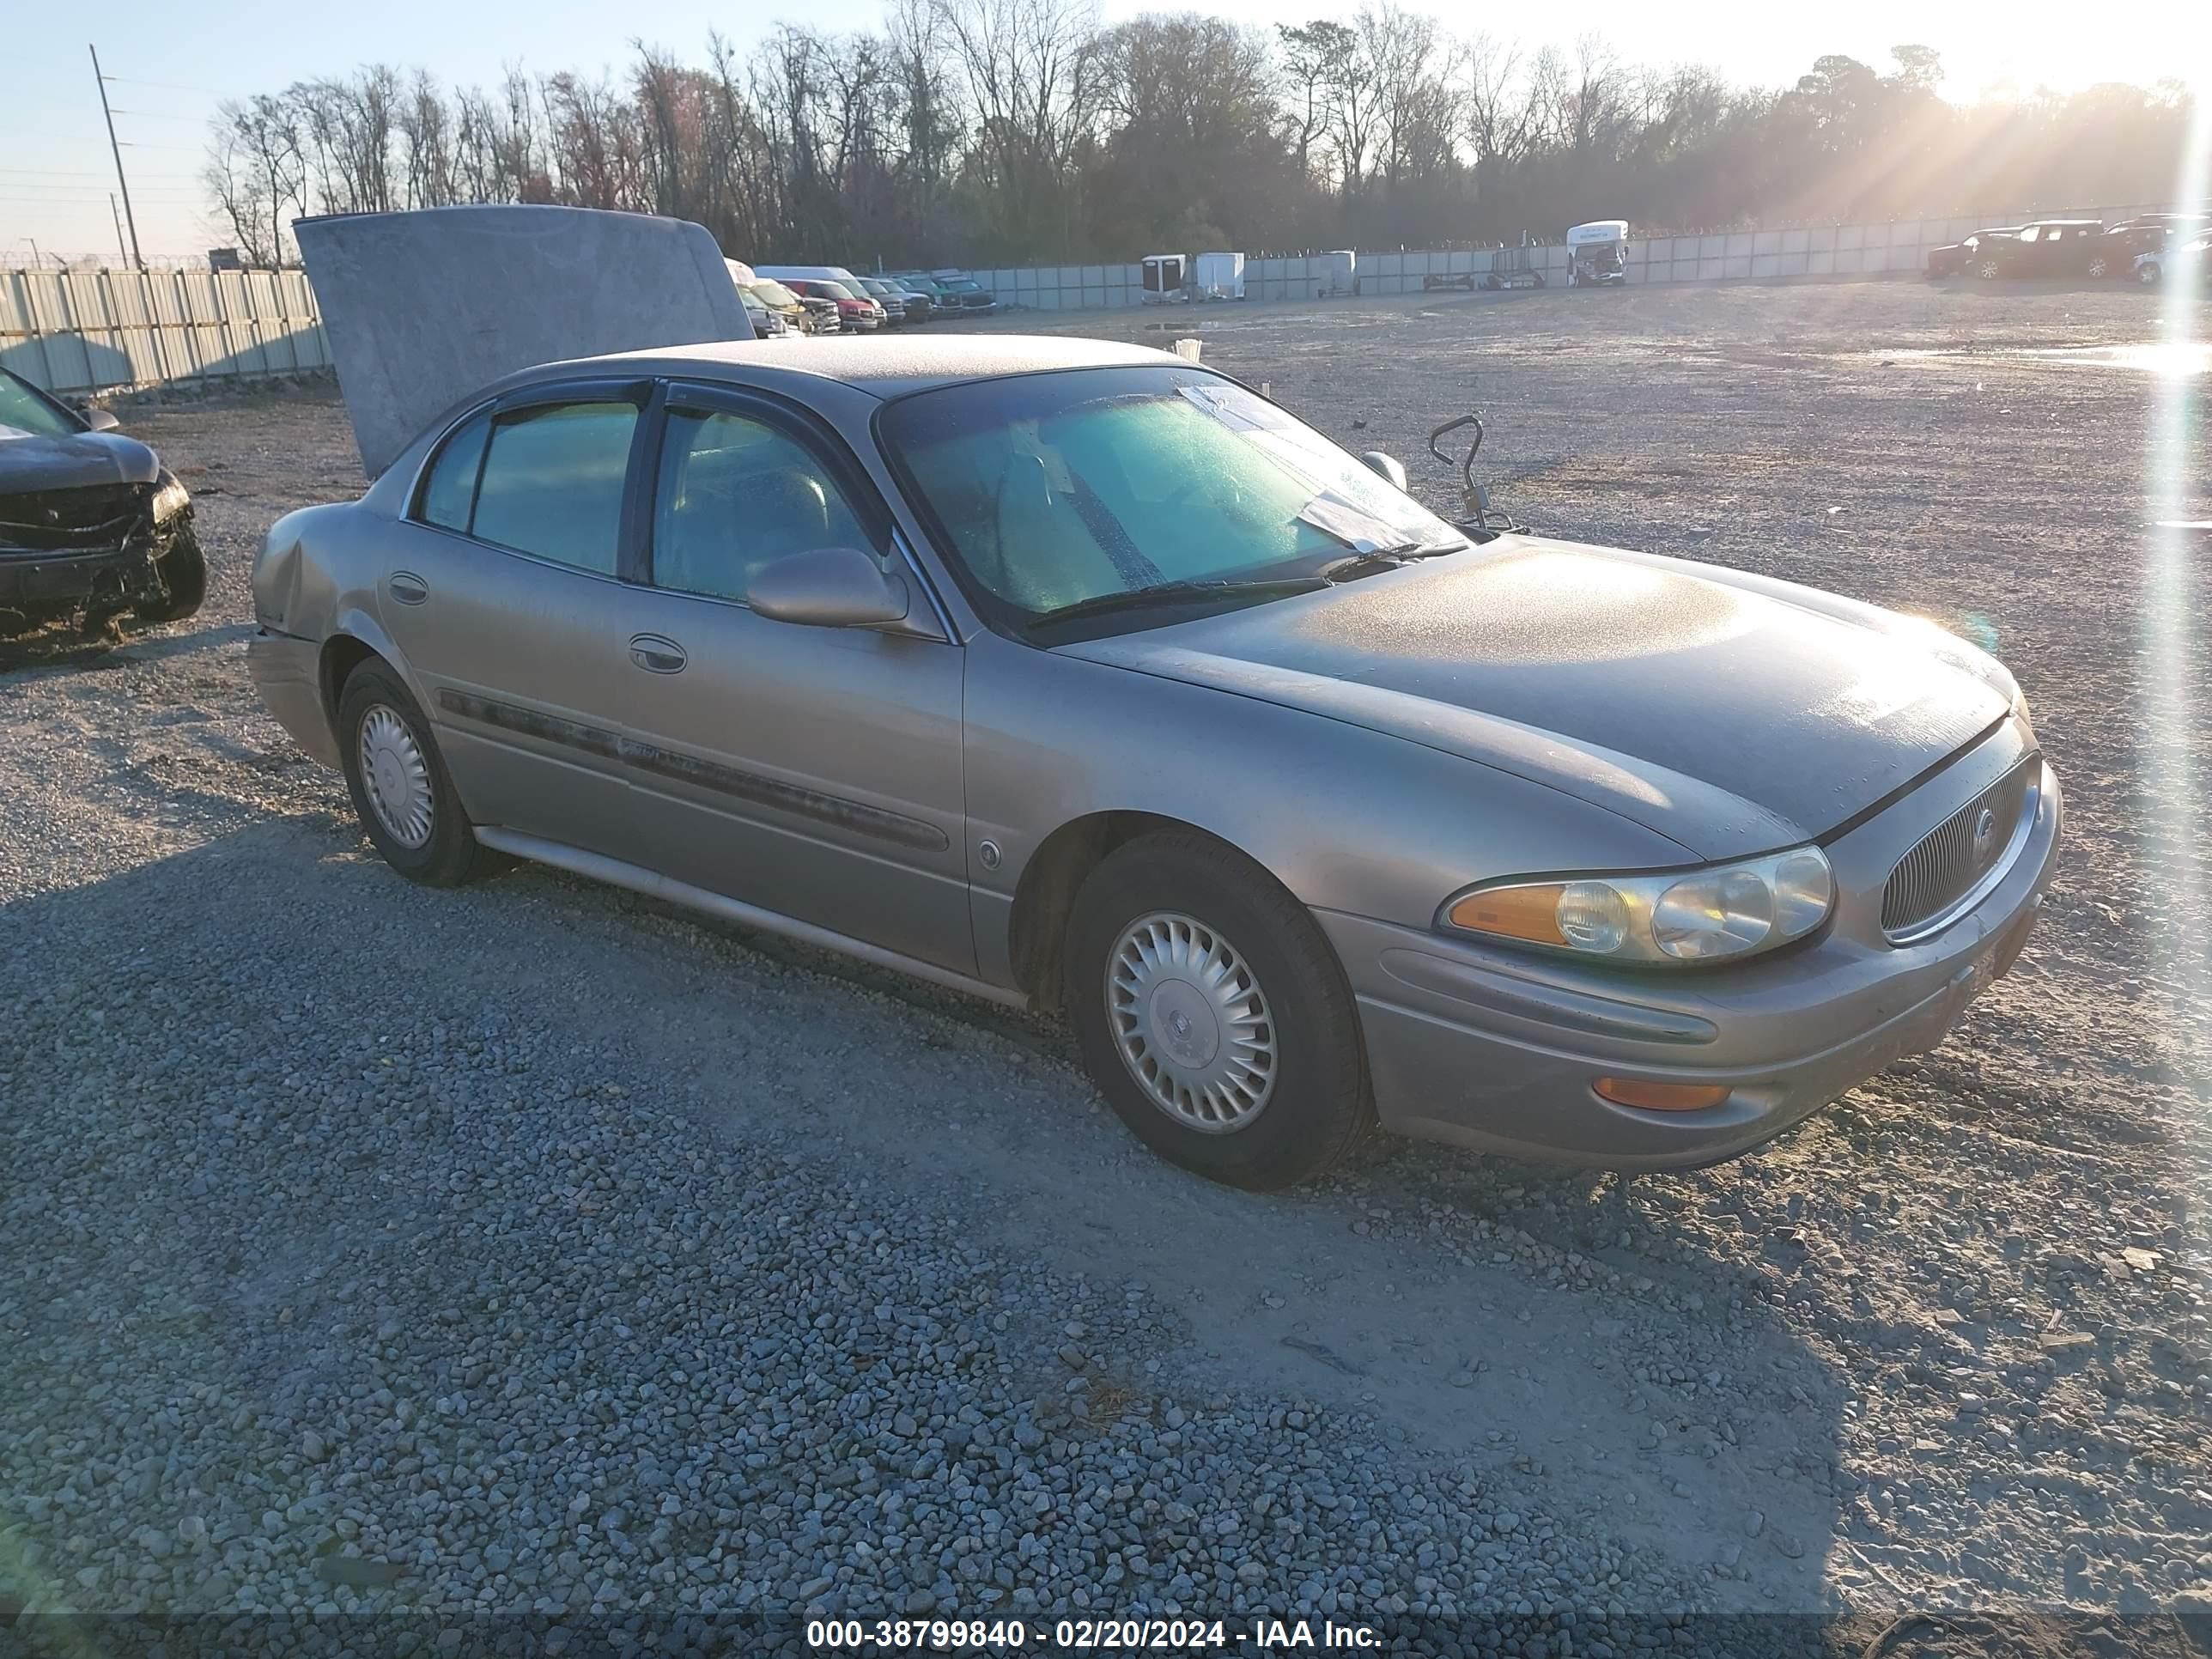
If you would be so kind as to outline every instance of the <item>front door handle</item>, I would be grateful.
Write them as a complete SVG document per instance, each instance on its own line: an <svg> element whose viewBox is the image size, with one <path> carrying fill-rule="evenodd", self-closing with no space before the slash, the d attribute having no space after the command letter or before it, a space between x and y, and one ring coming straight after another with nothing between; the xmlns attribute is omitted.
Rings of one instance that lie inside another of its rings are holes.
<svg viewBox="0 0 2212 1659"><path fill-rule="evenodd" d="M629 643L630 658L637 666L649 672L671 675L682 672L688 661L687 653L679 643L659 635L641 634L633 637Z"/></svg>
<svg viewBox="0 0 2212 1659"><path fill-rule="evenodd" d="M399 571L391 576L387 584L388 590L393 599L399 603L412 605L422 604L428 596L429 589L423 579L411 572Z"/></svg>

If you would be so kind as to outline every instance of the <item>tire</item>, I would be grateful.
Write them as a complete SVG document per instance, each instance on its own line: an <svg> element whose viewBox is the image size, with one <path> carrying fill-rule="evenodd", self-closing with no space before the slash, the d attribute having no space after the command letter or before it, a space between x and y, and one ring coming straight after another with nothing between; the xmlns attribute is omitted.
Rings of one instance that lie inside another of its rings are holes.
<svg viewBox="0 0 2212 1659"><path fill-rule="evenodd" d="M2002 274L1999 263L1994 259L1984 259L1976 268L1976 275L1983 280L1995 280Z"/></svg>
<svg viewBox="0 0 2212 1659"><path fill-rule="evenodd" d="M2162 271L2159 262L2153 261L2138 267L2136 272L2137 282L2143 286L2157 286L2162 279Z"/></svg>
<svg viewBox="0 0 2212 1659"><path fill-rule="evenodd" d="M380 659L368 659L355 668L343 684L339 701L337 734L346 780L357 816L372 843L391 867L411 879L433 887L455 887L478 873L489 862L461 806L427 720L396 673ZM422 807L420 838L416 840L409 808ZM364 746L377 751L364 763Z"/></svg>
<svg viewBox="0 0 2212 1659"><path fill-rule="evenodd" d="M2107 276L2109 269L2107 261L2102 255L2092 258L2087 265L2085 274L2091 279L2101 280Z"/></svg>
<svg viewBox="0 0 2212 1659"><path fill-rule="evenodd" d="M144 623L157 624L179 621L195 614L205 602L208 574L204 554L189 526L179 533L169 551L158 560L155 569L165 587L165 598L158 601L134 606L135 616Z"/></svg>
<svg viewBox="0 0 2212 1659"><path fill-rule="evenodd" d="M1356 1012L1342 968L1310 913L1262 871L1228 848L1191 832L1165 832L1123 844L1099 864L1078 892L1064 942L1063 988L1079 1049L1091 1078L1125 1125L1167 1161L1218 1182L1258 1191L1279 1190L1318 1176L1336 1164L1375 1121ZM1224 1037L1238 1026L1248 1053L1239 1066L1212 1065ZM1221 973L1218 993L1203 991L1209 969ZM1178 1065L1203 1044L1195 1070Z"/></svg>
<svg viewBox="0 0 2212 1659"><path fill-rule="evenodd" d="M1503 286L1502 282L1496 274L1492 273L1485 278L1484 286L1486 290L1496 291Z"/></svg>

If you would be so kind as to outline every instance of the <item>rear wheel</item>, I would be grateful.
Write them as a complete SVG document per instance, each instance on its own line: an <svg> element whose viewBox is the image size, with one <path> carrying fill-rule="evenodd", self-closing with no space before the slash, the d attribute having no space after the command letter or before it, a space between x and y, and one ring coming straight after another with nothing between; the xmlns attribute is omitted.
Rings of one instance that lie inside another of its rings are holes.
<svg viewBox="0 0 2212 1659"><path fill-rule="evenodd" d="M2162 273L2159 261L2147 261L2137 268L2136 273L2139 283L2147 286L2156 286L2161 279Z"/></svg>
<svg viewBox="0 0 2212 1659"><path fill-rule="evenodd" d="M1109 855L1079 890L1065 943L1063 980L1079 1045L1091 1075L1123 1122L1163 1158L1215 1181L1257 1190L1275 1190L1321 1174L1337 1162L1373 1121L1356 1013L1340 966L1311 915L1261 871L1230 849L1194 834L1169 833L1133 841Z"/></svg>
<svg viewBox="0 0 2212 1659"><path fill-rule="evenodd" d="M347 678L340 696L338 727L344 771L358 818L385 861L409 878L433 886L456 886L479 872L487 860L463 810L424 716L397 675L380 659L365 660Z"/></svg>

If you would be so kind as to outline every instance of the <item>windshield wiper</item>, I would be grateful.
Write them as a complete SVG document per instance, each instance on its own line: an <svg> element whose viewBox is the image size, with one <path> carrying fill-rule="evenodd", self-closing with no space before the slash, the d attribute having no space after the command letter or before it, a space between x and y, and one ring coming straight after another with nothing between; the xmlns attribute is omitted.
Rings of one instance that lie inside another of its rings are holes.
<svg viewBox="0 0 2212 1659"><path fill-rule="evenodd" d="M1331 585L1322 575L1310 575L1275 579L1180 580L1098 594L1043 613L1029 620L1029 628L1159 605L1214 599L1284 595L1316 591Z"/></svg>
<svg viewBox="0 0 2212 1659"><path fill-rule="evenodd" d="M1368 574L1407 563L1466 550L1470 544L1464 542L1438 544L1409 542L1344 556L1329 561L1317 568L1316 574L1332 582Z"/></svg>

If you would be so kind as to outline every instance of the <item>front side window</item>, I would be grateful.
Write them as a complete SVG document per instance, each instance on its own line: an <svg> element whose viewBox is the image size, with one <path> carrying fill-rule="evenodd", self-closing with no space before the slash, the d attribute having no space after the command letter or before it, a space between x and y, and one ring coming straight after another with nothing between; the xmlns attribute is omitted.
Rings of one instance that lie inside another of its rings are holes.
<svg viewBox="0 0 2212 1659"><path fill-rule="evenodd" d="M1236 384L1198 370L1144 367L1027 375L950 386L895 400L878 416L884 440L954 556L1006 621L1020 626L1103 596L1175 584L1269 581L1309 576L1349 553L1448 550L1465 545L1462 535L1310 428Z"/></svg>
<svg viewBox="0 0 2212 1659"><path fill-rule="evenodd" d="M868 549L874 544L830 472L805 445L763 421L732 413L671 409L664 440L653 530L653 577L655 586L703 596L742 600L753 573L766 563L793 553L836 545Z"/></svg>
<svg viewBox="0 0 2212 1659"><path fill-rule="evenodd" d="M492 424L470 532L482 540L598 574L613 575L617 564L622 506L630 447L640 411L630 403L599 401L537 407L503 414Z"/></svg>

